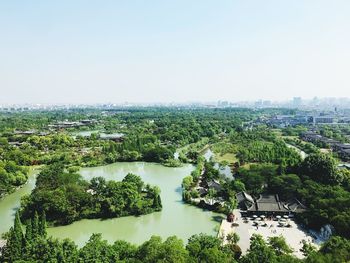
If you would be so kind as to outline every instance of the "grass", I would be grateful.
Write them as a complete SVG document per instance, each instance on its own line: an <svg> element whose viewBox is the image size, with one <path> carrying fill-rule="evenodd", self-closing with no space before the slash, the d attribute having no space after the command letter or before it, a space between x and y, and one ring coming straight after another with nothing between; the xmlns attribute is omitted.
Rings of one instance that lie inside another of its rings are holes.
<svg viewBox="0 0 350 263"><path fill-rule="evenodd" d="M208 146L209 139L205 137L206 138L203 138L199 141L198 142L189 144L184 146L177 149L178 152L182 152L185 153L189 151L189 150L193 150L201 152L201 151L205 150Z"/></svg>
<svg viewBox="0 0 350 263"><path fill-rule="evenodd" d="M220 163L224 161L230 164L233 164L238 161L238 160L235 154L231 153L226 153L222 155L220 154L216 154L214 159L216 159L214 160Z"/></svg>
<svg viewBox="0 0 350 263"><path fill-rule="evenodd" d="M226 162L230 164L233 164L238 161L237 156L236 158L237 147L236 145L231 143L227 139L222 141L215 143L210 146L212 150L215 154L214 159L215 161L220 163L222 162Z"/></svg>

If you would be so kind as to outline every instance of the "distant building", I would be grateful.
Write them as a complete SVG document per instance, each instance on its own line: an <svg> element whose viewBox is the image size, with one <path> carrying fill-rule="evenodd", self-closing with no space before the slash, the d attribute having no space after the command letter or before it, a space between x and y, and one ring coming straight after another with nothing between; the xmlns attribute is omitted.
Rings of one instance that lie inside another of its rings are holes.
<svg viewBox="0 0 350 263"><path fill-rule="evenodd" d="M335 121L335 117L333 116L318 116L313 118L313 123L316 124L325 124L329 123L328 124L336 122Z"/></svg>
<svg viewBox="0 0 350 263"><path fill-rule="evenodd" d="M306 132L301 135L301 139L308 142L317 143L323 143L328 146L335 152L337 152L340 158L345 161L350 161L350 144L346 144L330 138L325 137L312 131L308 131L310 132Z"/></svg>
<svg viewBox="0 0 350 263"><path fill-rule="evenodd" d="M311 119L310 116L302 115L277 115L273 117L267 122L267 123L273 126L276 126L282 128L290 126L300 125L301 124L305 124L309 123Z"/></svg>
<svg viewBox="0 0 350 263"><path fill-rule="evenodd" d="M344 147L345 148L341 148L338 152L340 158L345 161L350 161L350 148Z"/></svg>
<svg viewBox="0 0 350 263"><path fill-rule="evenodd" d="M15 141L13 142L8 142L9 145L16 147L20 147L23 143L24 142Z"/></svg>
<svg viewBox="0 0 350 263"><path fill-rule="evenodd" d="M72 128L75 127L88 126L96 123L98 122L94 119L90 119L92 120L85 119L87 120L75 121L67 121L69 120L62 121L56 122L58 123L48 125L49 128L58 129Z"/></svg>
<svg viewBox="0 0 350 263"><path fill-rule="evenodd" d="M123 141L124 137L124 134L120 133L115 133L117 134L101 134L100 137L102 140L111 140L116 142L120 142Z"/></svg>
<svg viewBox="0 0 350 263"><path fill-rule="evenodd" d="M17 135L23 135L28 136L33 135L37 132L34 130L20 131L16 131L18 130L14 131L14 134Z"/></svg>

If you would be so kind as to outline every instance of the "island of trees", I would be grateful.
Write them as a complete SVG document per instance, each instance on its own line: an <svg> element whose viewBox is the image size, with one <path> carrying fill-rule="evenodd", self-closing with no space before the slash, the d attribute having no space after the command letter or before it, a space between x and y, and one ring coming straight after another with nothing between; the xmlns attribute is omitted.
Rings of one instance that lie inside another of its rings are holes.
<svg viewBox="0 0 350 263"><path fill-rule="evenodd" d="M86 181L73 169L65 169L64 165L60 163L56 163L43 168L39 175L38 175L35 188L30 195L25 197L22 201L20 210L22 219L25 220L33 217L35 212L46 214L46 218L48 223L55 225L69 224L77 220L85 218L108 218L125 216L130 215L140 215L162 210L160 194L160 189L144 183L139 176L130 173L126 175L122 181L107 181L101 177L93 178L90 182Z"/></svg>

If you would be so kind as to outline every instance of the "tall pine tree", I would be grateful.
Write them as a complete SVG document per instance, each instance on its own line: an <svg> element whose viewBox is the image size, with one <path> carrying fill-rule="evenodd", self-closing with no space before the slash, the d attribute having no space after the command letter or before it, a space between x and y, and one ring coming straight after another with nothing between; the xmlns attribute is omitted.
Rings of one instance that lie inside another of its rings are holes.
<svg viewBox="0 0 350 263"><path fill-rule="evenodd" d="M17 211L15 216L14 231L16 239L19 245L19 246L21 250L24 243L24 237L22 227L22 223L21 223L18 211Z"/></svg>
<svg viewBox="0 0 350 263"><path fill-rule="evenodd" d="M37 238L39 235L39 217L37 211L35 211L34 217L32 221L32 235L33 239Z"/></svg>
<svg viewBox="0 0 350 263"><path fill-rule="evenodd" d="M33 238L32 227L32 221L30 218L27 222L26 227L25 240L26 238L27 243L30 243L31 242Z"/></svg>
<svg viewBox="0 0 350 263"><path fill-rule="evenodd" d="M20 220L18 212L16 212L14 225L15 226L10 228L6 246L3 255L5 259L5 262L12 262L16 260L21 258L24 245L24 238L22 229L22 225Z"/></svg>
<svg viewBox="0 0 350 263"><path fill-rule="evenodd" d="M47 236L46 227L47 225L46 220L46 216L45 211L43 211L40 218L39 223L39 234L40 236L45 238Z"/></svg>

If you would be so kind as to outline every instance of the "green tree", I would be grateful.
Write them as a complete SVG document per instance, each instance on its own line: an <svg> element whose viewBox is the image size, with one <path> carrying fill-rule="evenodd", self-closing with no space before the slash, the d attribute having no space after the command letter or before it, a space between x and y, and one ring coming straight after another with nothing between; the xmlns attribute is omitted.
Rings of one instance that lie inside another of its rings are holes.
<svg viewBox="0 0 350 263"><path fill-rule="evenodd" d="M18 211L17 211L15 216L14 227L10 228L7 241L7 245L3 253L3 257L9 262L13 262L18 259L21 259L24 248L25 242L22 229L22 225L20 220Z"/></svg>
<svg viewBox="0 0 350 263"><path fill-rule="evenodd" d="M93 234L85 245L79 252L79 256L80 262L114 262L118 260L119 259L118 255L113 249L107 242L108 241L102 240L101 234Z"/></svg>
<svg viewBox="0 0 350 263"><path fill-rule="evenodd" d="M231 233L229 233L226 237L226 238L230 245L231 244L236 244L238 243L240 239L239 235L235 232Z"/></svg>
<svg viewBox="0 0 350 263"><path fill-rule="evenodd" d="M294 174L289 174L287 175L282 175L273 177L270 182L269 186L269 190L273 193L277 193L282 199L287 200L294 198L295 198L298 189L302 188L302 183L300 177Z"/></svg>
<svg viewBox="0 0 350 263"><path fill-rule="evenodd" d="M119 260L127 260L131 258L135 258L137 250L137 247L123 240L118 240L116 241L115 241L112 247L115 253L117 253L119 256Z"/></svg>
<svg viewBox="0 0 350 263"><path fill-rule="evenodd" d="M304 240L302 240L302 244L303 244L302 248L300 250L306 258L307 257L311 255L311 254L316 252L316 247L311 244L312 243L307 242Z"/></svg>
<svg viewBox="0 0 350 263"><path fill-rule="evenodd" d="M79 255L77 246L72 240L68 239L64 239L62 243L62 257L64 260L60 262L78 262L78 257Z"/></svg>
<svg viewBox="0 0 350 263"><path fill-rule="evenodd" d="M207 195L205 197L208 202L210 202L211 205L213 205L214 201L214 197L218 196L217 195L217 191L215 189L211 188L208 191Z"/></svg>
<svg viewBox="0 0 350 263"><path fill-rule="evenodd" d="M134 185L139 192L143 190L142 189L144 185L144 184L141 178L138 176L134 174L130 173L128 173L124 178L122 181L122 182L126 182Z"/></svg>
<svg viewBox="0 0 350 263"><path fill-rule="evenodd" d="M35 211L33 220L32 221L32 234L33 238L37 238L40 234L39 223L39 217L37 211Z"/></svg>
<svg viewBox="0 0 350 263"><path fill-rule="evenodd" d="M156 262L160 259L160 255L162 243L162 239L158 236L152 236L149 240L145 242L139 247L137 252L136 257L144 262Z"/></svg>
<svg viewBox="0 0 350 263"><path fill-rule="evenodd" d="M194 183L193 181L193 177L191 176L186 176L184 179L183 177L182 186L185 190L190 190Z"/></svg>
<svg viewBox="0 0 350 263"><path fill-rule="evenodd" d="M45 211L43 211L40 218L38 226L39 234L42 237L46 237L47 235L46 226L47 228L46 217Z"/></svg>
<svg viewBox="0 0 350 263"><path fill-rule="evenodd" d="M32 227L32 220L30 219L29 218L26 225L25 238L27 242L31 242L33 238Z"/></svg>
<svg viewBox="0 0 350 263"><path fill-rule="evenodd" d="M231 263L232 261L232 257L230 254L226 253L217 247L211 247L213 248L208 248L204 249L201 253L201 261L199 262L214 263Z"/></svg>
<svg viewBox="0 0 350 263"><path fill-rule="evenodd" d="M341 175L338 171L336 167L336 163L334 159L330 155L321 153L312 154L305 158L301 165L301 172L317 182L325 184L339 184L342 180Z"/></svg>
<svg viewBox="0 0 350 263"><path fill-rule="evenodd" d="M253 234L250 240L250 248L249 248L247 253L241 260L242 263L271 263L276 262L277 258L274 249L271 248L263 239L261 235Z"/></svg>
<svg viewBox="0 0 350 263"><path fill-rule="evenodd" d="M184 247L183 241L175 236L170 236L172 237L167 238L161 247L161 252L159 258L160 261L172 263L183 263L188 262L188 256L189 258L188 252Z"/></svg>
<svg viewBox="0 0 350 263"><path fill-rule="evenodd" d="M218 238L208 235L204 234L200 234L198 235L194 235L189 238L186 248L189 251L189 255L194 258L197 258L205 260L205 258L203 255L203 251L210 248L215 248L219 249L221 246L221 240Z"/></svg>
<svg viewBox="0 0 350 263"><path fill-rule="evenodd" d="M268 240L269 245L275 250L277 256L283 255L286 254L291 254L293 251L288 245L286 242L284 237L282 236L277 236L273 237L269 237Z"/></svg>

